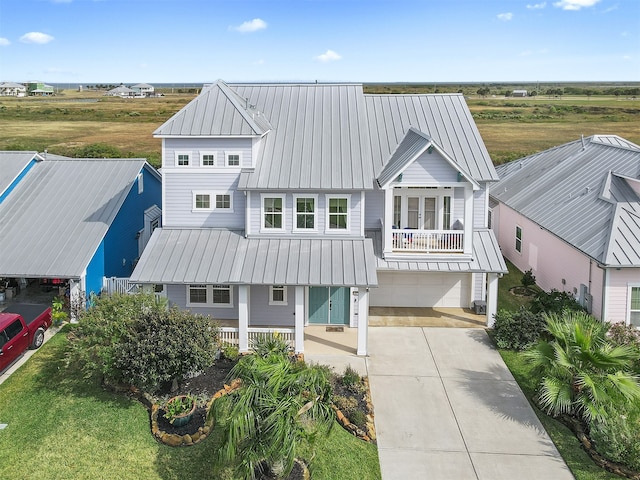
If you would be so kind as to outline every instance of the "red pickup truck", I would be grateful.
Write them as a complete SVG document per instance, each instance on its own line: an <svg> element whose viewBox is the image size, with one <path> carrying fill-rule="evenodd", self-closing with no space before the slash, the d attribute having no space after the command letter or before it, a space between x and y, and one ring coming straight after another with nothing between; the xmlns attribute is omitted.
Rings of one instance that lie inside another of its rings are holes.
<svg viewBox="0 0 640 480"><path fill-rule="evenodd" d="M11 312L0 312L0 372L9 366L25 351L29 348L37 349L44 343L44 331L52 325L51 308L42 305L28 304L15 304L10 306Z"/></svg>

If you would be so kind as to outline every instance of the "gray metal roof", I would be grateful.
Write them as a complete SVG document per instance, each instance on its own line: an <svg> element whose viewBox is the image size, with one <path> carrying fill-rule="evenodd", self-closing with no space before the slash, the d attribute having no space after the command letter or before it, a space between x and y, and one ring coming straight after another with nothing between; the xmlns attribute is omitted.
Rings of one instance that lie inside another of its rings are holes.
<svg viewBox="0 0 640 480"><path fill-rule="evenodd" d="M12 184L34 158L41 160L37 153L33 151L0 151L0 196L4 193L7 188Z"/></svg>
<svg viewBox="0 0 640 480"><path fill-rule="evenodd" d="M443 151L476 181L494 181L498 178L487 150L463 96L459 94L427 94L423 95L364 95L367 119L370 127L371 150L376 178L380 173L411 127L427 135L433 142L442 147Z"/></svg>
<svg viewBox="0 0 640 480"><path fill-rule="evenodd" d="M445 259L428 259L422 256L415 260L410 260L406 258L398 259L384 259L382 253L382 234L380 230L366 230L365 235L373 240L374 252L378 271L379 270L450 272L507 273L508 271L497 241L492 231L487 229L473 231L473 251L472 258L467 260L452 260L450 256Z"/></svg>
<svg viewBox="0 0 640 480"><path fill-rule="evenodd" d="M38 163L32 168L0 206L0 276L15 277L46 277L77 278L82 275L124 201L138 174L147 163L144 159L50 159Z"/></svg>
<svg viewBox="0 0 640 480"><path fill-rule="evenodd" d="M640 266L640 176L640 147L616 135L598 135L568 143L497 167L501 181L492 187L491 196L513 209L604 265L617 267Z"/></svg>
<svg viewBox="0 0 640 480"><path fill-rule="evenodd" d="M234 90L264 114L274 128L265 135L259 152L255 171L242 173L239 184L240 189L272 189L355 190L372 189L374 184L368 128L364 114L364 99L361 85L351 84L260 84L256 85L235 85Z"/></svg>
<svg viewBox="0 0 640 480"><path fill-rule="evenodd" d="M260 111L221 80L206 86L199 95L163 124L154 132L154 136L161 137L186 136L202 136L206 137L221 136L261 136L271 128L268 121Z"/></svg>
<svg viewBox="0 0 640 480"><path fill-rule="evenodd" d="M131 277L131 282L146 283L194 284L308 285L317 286L376 286L377 282L372 242L368 239L355 239L245 238L241 232L216 229L195 229L164 228L155 230Z"/></svg>

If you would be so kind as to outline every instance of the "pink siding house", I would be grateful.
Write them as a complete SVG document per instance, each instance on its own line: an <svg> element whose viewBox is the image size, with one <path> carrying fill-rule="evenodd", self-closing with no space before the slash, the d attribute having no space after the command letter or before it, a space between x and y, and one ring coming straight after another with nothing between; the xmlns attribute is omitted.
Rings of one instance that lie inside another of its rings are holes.
<svg viewBox="0 0 640 480"><path fill-rule="evenodd" d="M490 201L491 223L504 256L522 271L531 269L539 286L547 291L553 289L570 293L597 318L611 322L622 322L640 327L640 147L617 136L598 135L582 139L497 167L500 180L492 189Z"/></svg>

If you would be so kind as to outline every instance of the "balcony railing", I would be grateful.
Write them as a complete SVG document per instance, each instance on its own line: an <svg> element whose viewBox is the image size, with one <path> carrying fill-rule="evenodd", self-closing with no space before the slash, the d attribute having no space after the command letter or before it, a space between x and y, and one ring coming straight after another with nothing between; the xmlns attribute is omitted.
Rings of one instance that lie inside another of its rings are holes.
<svg viewBox="0 0 640 480"><path fill-rule="evenodd" d="M250 349L255 340L266 334L278 334L282 339L288 343L292 350L295 346L295 329L293 328L252 327L248 327L248 339ZM236 327L228 327L224 326L220 328L220 339L222 343L237 346L239 345L239 329Z"/></svg>
<svg viewBox="0 0 640 480"><path fill-rule="evenodd" d="M394 229L392 232L392 248L394 252L437 253L462 253L464 248L464 235L463 231L455 230L424 230L404 229L400 230Z"/></svg>

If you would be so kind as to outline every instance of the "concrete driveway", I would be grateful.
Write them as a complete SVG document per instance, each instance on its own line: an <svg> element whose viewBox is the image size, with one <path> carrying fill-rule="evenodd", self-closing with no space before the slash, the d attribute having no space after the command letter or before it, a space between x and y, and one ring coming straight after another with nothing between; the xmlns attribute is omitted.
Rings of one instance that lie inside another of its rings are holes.
<svg viewBox="0 0 640 480"><path fill-rule="evenodd" d="M370 357L367 364L375 415L380 461L383 479L528 480L548 478L556 480L573 479L572 475L550 439L509 371L483 329L426 328L406 327L370 328Z"/></svg>
<svg viewBox="0 0 640 480"><path fill-rule="evenodd" d="M365 359L351 355L304 355L307 360L331 365L341 372L348 363L363 374L368 374L373 402L380 463L383 480L538 480L542 479L569 480L574 478L484 330L475 328L393 327L370 327L369 332L369 357Z"/></svg>

